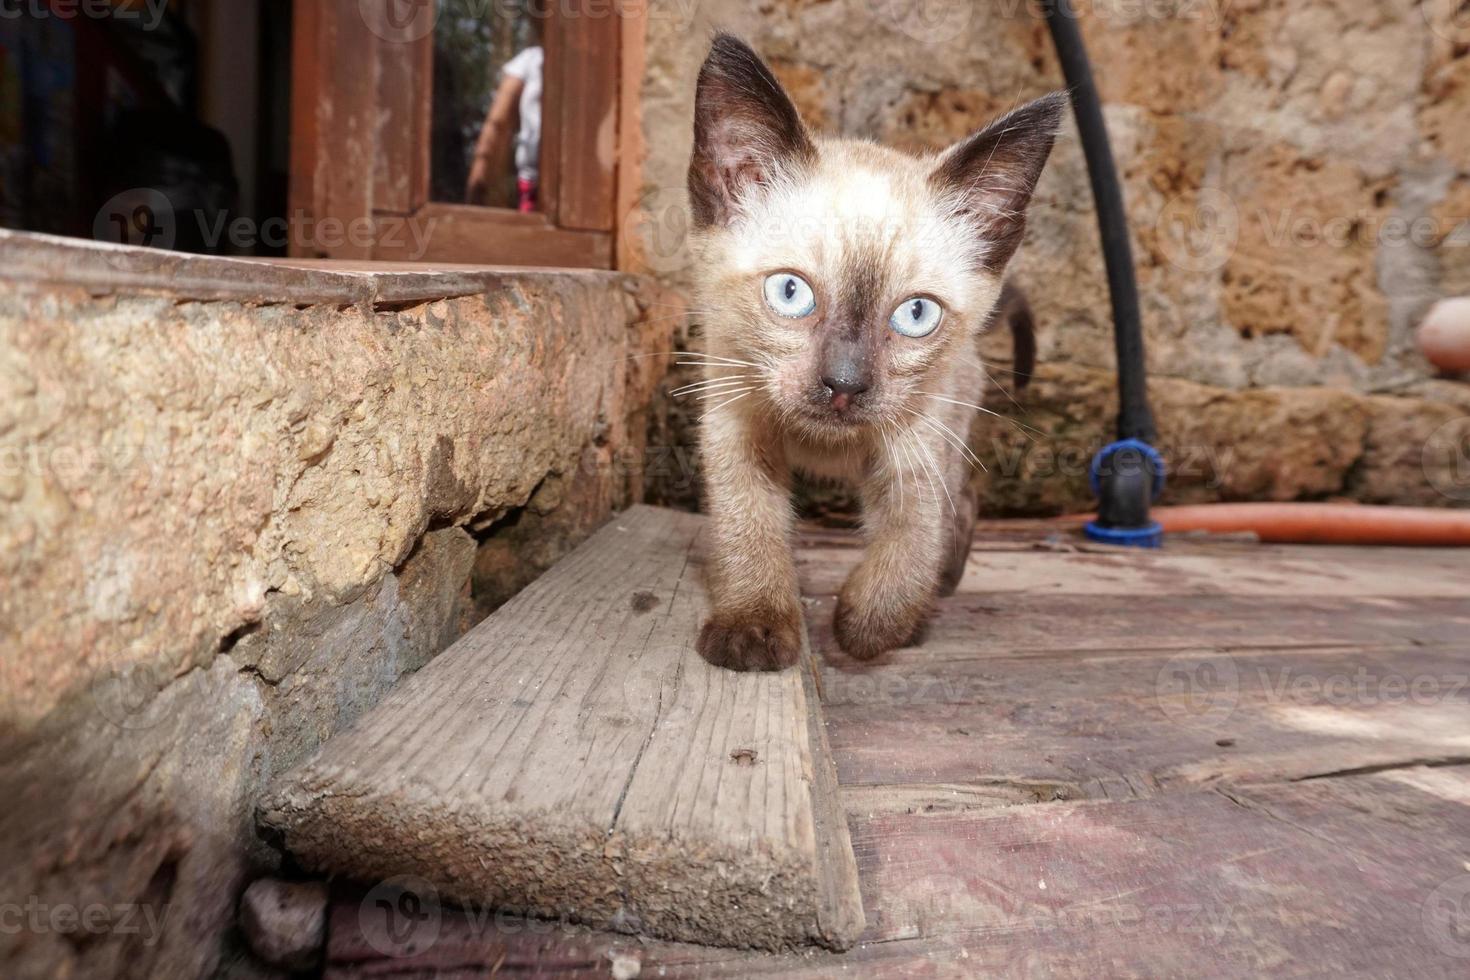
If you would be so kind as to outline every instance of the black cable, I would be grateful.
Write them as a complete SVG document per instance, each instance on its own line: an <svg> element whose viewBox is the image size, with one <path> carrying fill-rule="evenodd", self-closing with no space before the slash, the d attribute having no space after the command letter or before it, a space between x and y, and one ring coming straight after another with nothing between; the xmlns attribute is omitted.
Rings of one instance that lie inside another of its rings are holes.
<svg viewBox="0 0 1470 980"><path fill-rule="evenodd" d="M1095 82L1071 0L1044 0L1043 8L1071 96L1095 200L1113 313L1120 405L1116 434L1121 439L1138 439L1152 444L1156 437L1155 422L1147 399L1146 366L1138 297L1126 211Z"/></svg>

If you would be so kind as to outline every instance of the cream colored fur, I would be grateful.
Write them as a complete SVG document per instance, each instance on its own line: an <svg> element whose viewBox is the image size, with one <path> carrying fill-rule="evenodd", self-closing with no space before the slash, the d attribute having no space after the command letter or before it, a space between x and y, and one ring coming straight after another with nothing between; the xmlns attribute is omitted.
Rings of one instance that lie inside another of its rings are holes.
<svg viewBox="0 0 1470 980"><path fill-rule="evenodd" d="M863 659L909 642L919 630L938 590L946 555L967 545L974 504L966 490L970 461L964 448L975 413L985 379L975 344L994 308L1002 286L1000 275L982 270L985 244L965 216L927 181L938 158L917 158L861 141L817 140L816 162L799 176L782 176L744 202L735 220L703 229L698 245L701 276L696 303L706 330L706 412L702 424L703 466L712 530L708 570L714 610L701 652L721 663L720 649L760 645L750 631L762 632L772 653L768 663L726 662L727 667L779 667L791 662L800 639L801 609L790 546L792 470L849 480L861 487L867 554L841 591L836 623L838 640L848 653ZM879 262L884 270L881 309L890 311L915 293L936 297L945 310L940 329L927 339L888 335L879 353L878 377L860 424L832 425L808 411L807 392L818 369L810 324L778 317L763 301L762 282L775 271L795 271L814 287L819 305L831 302L848 269L860 262ZM728 661L742 660L739 650L727 649Z"/></svg>

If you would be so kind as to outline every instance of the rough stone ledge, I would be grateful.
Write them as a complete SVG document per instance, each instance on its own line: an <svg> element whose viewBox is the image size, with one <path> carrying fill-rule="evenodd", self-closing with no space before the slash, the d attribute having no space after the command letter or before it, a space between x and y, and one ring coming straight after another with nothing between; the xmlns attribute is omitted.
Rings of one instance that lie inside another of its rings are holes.
<svg viewBox="0 0 1470 980"><path fill-rule="evenodd" d="M156 937L118 930L80 937L42 928L0 948L0 976L110 976L129 968L159 978L207 975L234 918L233 900L249 875L271 870L278 856L256 839L253 810L261 785L378 701L399 676L422 665L530 572L483 563L470 586L477 553L503 530L539 528L550 542L532 561L549 562L616 510L640 498L648 404L666 359L637 356L667 351L675 300L643 280L610 272L480 269L355 271L172 255L0 232L0 795L0 896L32 896L47 907L130 904L159 916Z"/></svg>
<svg viewBox="0 0 1470 980"><path fill-rule="evenodd" d="M234 300L253 305L287 304L386 307L489 293L513 283L551 280L572 275L584 280L614 283L628 279L624 274L605 271L445 264L383 263L354 264L321 260L236 258L202 256L0 229L0 250L5 278L18 282L47 283L88 288L97 293L166 294L180 300Z"/></svg>

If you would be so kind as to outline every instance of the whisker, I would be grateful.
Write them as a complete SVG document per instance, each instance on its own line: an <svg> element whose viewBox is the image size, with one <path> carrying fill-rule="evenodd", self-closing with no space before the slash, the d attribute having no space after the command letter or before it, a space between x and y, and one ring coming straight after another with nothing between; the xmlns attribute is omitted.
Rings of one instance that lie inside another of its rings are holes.
<svg viewBox="0 0 1470 980"><path fill-rule="evenodd" d="M985 407L928 392L916 391L915 393L937 400L976 410L1011 423L1021 429L1029 431L1044 437L1046 434L1040 431Z"/></svg>
<svg viewBox="0 0 1470 980"><path fill-rule="evenodd" d="M916 490L918 489L918 478L922 469L920 462L913 453L909 445L911 433L899 428L896 432L896 441L903 450L906 457L915 476ZM937 495L934 491L932 480L924 473L925 479L929 484L932 498L937 502Z"/></svg>
<svg viewBox="0 0 1470 980"><path fill-rule="evenodd" d="M903 476L887 432L888 424L886 420L879 428L879 433L885 444L885 460L893 474L899 490L900 510L904 505L905 496L903 482Z"/></svg>
<svg viewBox="0 0 1470 980"><path fill-rule="evenodd" d="M921 467L910 448L909 444L911 437L911 432L906 430L898 430L898 441L911 465L916 475L916 483ZM937 503L937 495L934 491L932 481L928 477L926 470L924 476L929 485L932 497Z"/></svg>
<svg viewBox="0 0 1470 980"><path fill-rule="evenodd" d="M736 389L726 389L701 393L698 400L706 402L725 397L730 395L746 393L757 390L758 385L750 385L745 387Z"/></svg>
<svg viewBox="0 0 1470 980"><path fill-rule="evenodd" d="M746 375L702 380L684 386L669 392L673 397L705 388L710 388L728 385L743 384L750 380L750 376Z"/></svg>
<svg viewBox="0 0 1470 980"><path fill-rule="evenodd" d="M937 418L923 412L919 412L918 417L941 434L952 445L959 449L968 462L977 467L983 472L988 472L985 466L954 430Z"/></svg>
<svg viewBox="0 0 1470 980"><path fill-rule="evenodd" d="M983 364L979 363L978 358L976 364L981 372L994 387L1002 392L1015 408L1023 413L1026 411L1013 395L992 376Z"/></svg>
<svg viewBox="0 0 1470 980"><path fill-rule="evenodd" d="M729 401L723 401L704 413L700 418L700 422L702 422L725 406L731 406L743 398L750 398L750 394L754 394L754 389L737 395Z"/></svg>
<svg viewBox="0 0 1470 980"><path fill-rule="evenodd" d="M934 494L934 484L936 479L948 502L953 516L957 516L957 512L946 482L943 478L942 469L930 448L925 445L917 436L913 435L913 440L916 450L921 454L921 458L929 470L931 477L930 481L931 491L937 503L937 494Z"/></svg>
<svg viewBox="0 0 1470 980"><path fill-rule="evenodd" d="M756 368L760 367L756 363L701 352L689 351L677 352L677 356L702 359L707 362L712 362Z"/></svg>

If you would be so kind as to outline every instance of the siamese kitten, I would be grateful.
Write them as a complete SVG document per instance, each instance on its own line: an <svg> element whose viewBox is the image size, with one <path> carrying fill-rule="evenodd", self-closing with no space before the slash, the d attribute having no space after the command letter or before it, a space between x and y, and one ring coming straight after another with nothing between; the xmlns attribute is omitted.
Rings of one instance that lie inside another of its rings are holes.
<svg viewBox="0 0 1470 980"><path fill-rule="evenodd" d="M867 552L841 591L835 619L836 638L848 655L865 660L914 640L940 590L954 590L966 559L976 508L967 478L972 459L966 441L985 377L977 358L977 337L991 320L1002 294L1004 268L1022 239L1027 205L1050 152L1067 100L1060 92L1026 105L938 155L917 157L865 142L811 136L774 75L750 48L733 36L719 35L699 75L688 183L700 264L696 294L707 337L702 448L711 530L707 568L713 611L699 638L700 655L715 665L741 670L778 670L796 662L803 623L789 534L792 522L791 471L852 480L860 487Z"/></svg>

